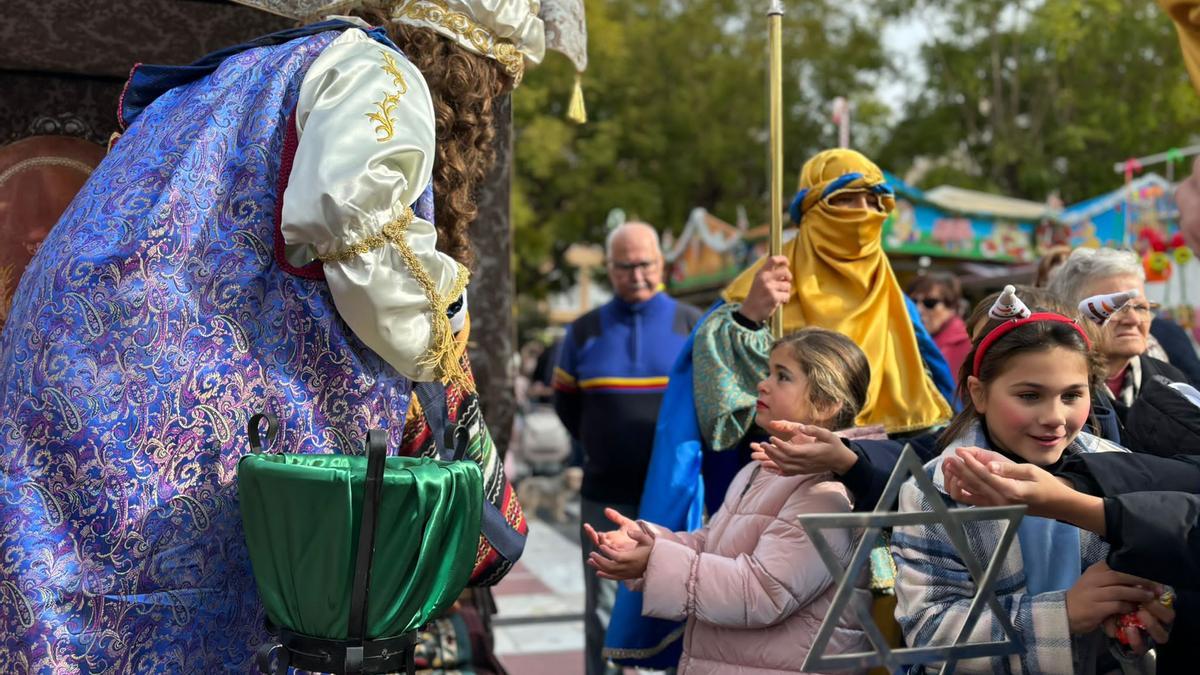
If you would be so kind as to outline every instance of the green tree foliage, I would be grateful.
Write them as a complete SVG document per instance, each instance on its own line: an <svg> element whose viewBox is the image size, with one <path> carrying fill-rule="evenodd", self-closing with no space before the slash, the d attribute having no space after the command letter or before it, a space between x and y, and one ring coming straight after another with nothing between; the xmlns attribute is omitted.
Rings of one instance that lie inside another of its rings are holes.
<svg viewBox="0 0 1200 675"><path fill-rule="evenodd" d="M602 242L606 213L616 206L665 230L680 231L691 208L701 205L730 220L741 203L755 223L768 219L767 179L766 0L592 0L587 3L590 65L583 79L589 122L575 127L563 117L574 77L572 66L559 55L550 54L514 94L515 172L513 204L517 285L522 293L538 295L563 284L561 254L573 241ZM873 25L832 0L788 2L784 22L786 191L789 195L803 159L837 138L828 120L832 97L855 94L861 128L881 128L888 111L871 97L887 65Z"/></svg>
<svg viewBox="0 0 1200 675"><path fill-rule="evenodd" d="M917 157L947 160L919 181L926 187L947 182L1040 201L1056 189L1068 204L1119 186L1121 180L1111 165L1126 158L1184 145L1200 130L1197 103L1183 67L1175 32L1167 16L1150 0L1056 0L1012 2L996 0L884 0L878 8L889 16L923 16L935 27L935 39L924 47L920 57L929 78L910 95L901 119L879 153L879 161L898 173L906 170Z"/></svg>
<svg viewBox="0 0 1200 675"><path fill-rule="evenodd" d="M849 96L855 104L854 142L885 167L902 176L920 157L934 161L919 185L953 184L1038 200L1057 190L1068 204L1113 188L1121 182L1111 165L1125 158L1189 144L1200 128L1200 107L1188 82L1172 24L1152 0L804 0L788 0L784 24L786 192L791 192L801 163L816 150L836 143L829 115L832 97ZM574 74L568 61L552 53L515 94L516 158L513 205L518 289L536 296L563 284L561 254L573 241L602 242L605 214L615 206L667 230L680 230L691 207L702 206L729 220L743 204L754 223L767 221L765 0L589 0L587 6L591 63L583 79L590 120L578 128L563 117ZM884 25L897 18L928 24L933 38L920 52L924 81L903 83L901 101L879 101L880 85L897 76L880 41Z"/></svg>

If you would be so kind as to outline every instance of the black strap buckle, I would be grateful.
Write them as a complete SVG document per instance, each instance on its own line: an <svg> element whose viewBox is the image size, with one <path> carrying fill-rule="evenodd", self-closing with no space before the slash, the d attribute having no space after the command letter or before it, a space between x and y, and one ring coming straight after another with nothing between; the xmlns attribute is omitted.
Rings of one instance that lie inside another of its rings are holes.
<svg viewBox="0 0 1200 675"><path fill-rule="evenodd" d="M266 437L266 446L270 446L278 433L278 420L276 416L270 413L265 412L255 414L249 419L247 427L247 433L249 438L249 442L252 452L257 454L264 452L264 445L261 440L259 427L261 421L266 420L267 424Z"/></svg>

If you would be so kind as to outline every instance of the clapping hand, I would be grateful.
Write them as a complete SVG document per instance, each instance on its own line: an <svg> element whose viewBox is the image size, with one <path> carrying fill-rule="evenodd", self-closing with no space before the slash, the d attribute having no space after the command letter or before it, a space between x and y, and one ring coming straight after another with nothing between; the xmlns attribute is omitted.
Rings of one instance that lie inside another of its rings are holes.
<svg viewBox="0 0 1200 675"><path fill-rule="evenodd" d="M753 460L760 462L764 469L787 476L818 473L830 471L840 475L849 470L858 458L835 433L822 427L778 420L768 423L776 435L771 437L767 442L751 444Z"/></svg>
<svg viewBox="0 0 1200 675"><path fill-rule="evenodd" d="M598 577L615 580L637 579L644 575L654 538L645 532L637 522L626 517L614 509L606 507L605 516L619 528L605 532L598 532L589 524L583 524L584 531L597 549L590 553L587 564L597 570Z"/></svg>
<svg viewBox="0 0 1200 675"><path fill-rule="evenodd" d="M590 524L584 522L583 527L585 533L597 549L603 546L607 546L614 550L623 551L636 547L637 541L632 537L636 533L640 533L641 529L637 522L623 515L613 508L606 508L604 513L607 518L619 527L618 529L604 532L599 532Z"/></svg>
<svg viewBox="0 0 1200 675"><path fill-rule="evenodd" d="M601 578L620 581L641 578L645 573L655 538L639 529L630 533L628 537L633 546L618 548L606 543L600 543L596 551L590 552L587 564L597 570L597 575Z"/></svg>

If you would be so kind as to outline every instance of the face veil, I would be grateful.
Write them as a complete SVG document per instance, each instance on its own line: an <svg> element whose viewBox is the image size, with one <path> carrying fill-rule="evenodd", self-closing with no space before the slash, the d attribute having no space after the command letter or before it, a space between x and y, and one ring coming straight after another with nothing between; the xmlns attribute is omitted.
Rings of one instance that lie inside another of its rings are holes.
<svg viewBox="0 0 1200 675"><path fill-rule="evenodd" d="M866 405L856 421L858 425L882 424L892 433L921 429L947 421L953 412L926 372L904 297L882 247L882 227L896 203L880 169L866 157L852 150L837 149L821 152L806 163L801 173L799 189L791 209L793 220L799 223L798 234L783 247L794 277L792 294L783 308L785 332L790 333L806 326L816 326L840 332L854 340L868 357L872 373ZM876 195L883 210L831 206L828 199L847 191L867 191ZM732 282L723 295L728 302L743 301L762 262L758 262Z"/></svg>

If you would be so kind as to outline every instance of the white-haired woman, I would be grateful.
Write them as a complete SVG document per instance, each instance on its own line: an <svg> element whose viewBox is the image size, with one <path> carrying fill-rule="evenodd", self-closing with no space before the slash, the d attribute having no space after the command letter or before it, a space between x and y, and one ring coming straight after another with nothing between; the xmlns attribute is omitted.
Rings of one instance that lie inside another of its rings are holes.
<svg viewBox="0 0 1200 675"><path fill-rule="evenodd" d="M1125 424L1130 406L1142 395L1146 383L1161 378L1174 382L1188 382L1186 376L1171 364L1148 354L1153 305L1145 298L1145 274L1136 253L1108 248L1092 249L1076 249L1051 277L1047 290L1072 307L1090 296L1136 290L1137 295L1109 318L1102 328L1102 337L1097 347L1106 364L1106 384L1119 419Z"/></svg>

